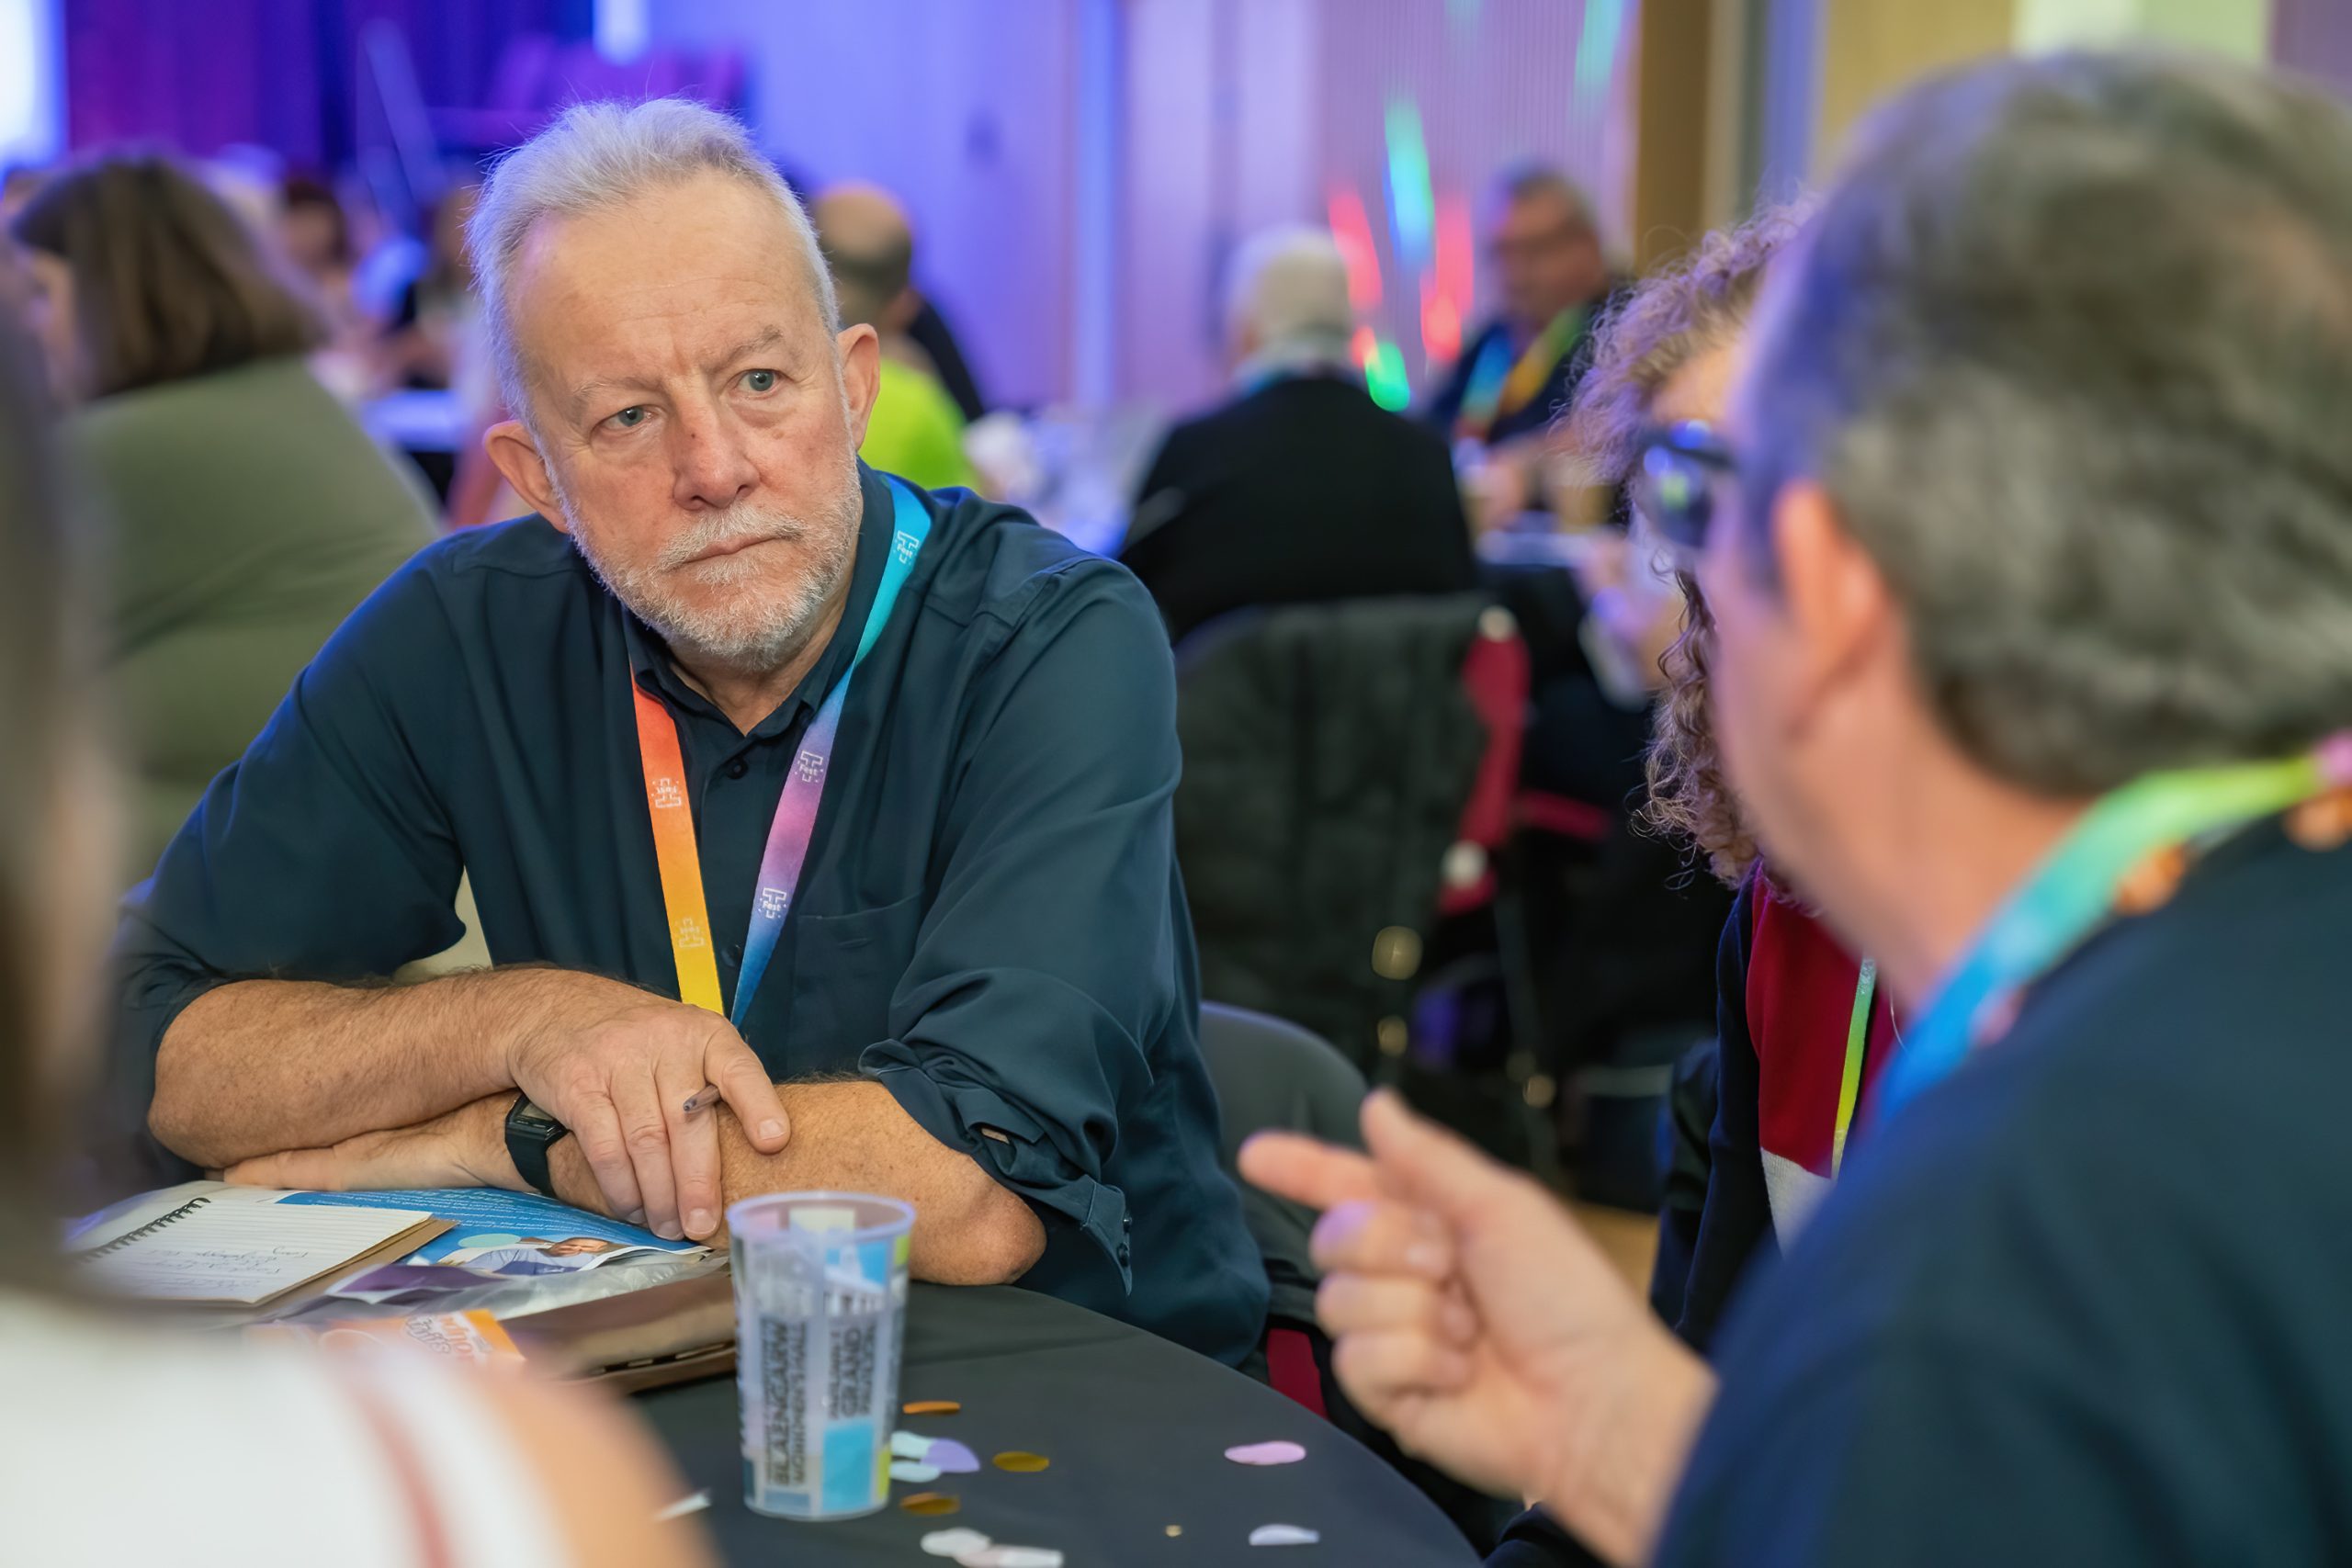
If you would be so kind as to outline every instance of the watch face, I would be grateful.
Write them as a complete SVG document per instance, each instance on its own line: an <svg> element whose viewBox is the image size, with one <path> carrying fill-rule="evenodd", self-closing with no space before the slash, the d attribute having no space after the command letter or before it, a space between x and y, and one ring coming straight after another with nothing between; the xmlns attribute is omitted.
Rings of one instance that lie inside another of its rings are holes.
<svg viewBox="0 0 2352 1568"><path fill-rule="evenodd" d="M517 1129L537 1132L559 1131L562 1126L548 1113L527 1100L521 1102L511 1114L510 1121Z"/></svg>

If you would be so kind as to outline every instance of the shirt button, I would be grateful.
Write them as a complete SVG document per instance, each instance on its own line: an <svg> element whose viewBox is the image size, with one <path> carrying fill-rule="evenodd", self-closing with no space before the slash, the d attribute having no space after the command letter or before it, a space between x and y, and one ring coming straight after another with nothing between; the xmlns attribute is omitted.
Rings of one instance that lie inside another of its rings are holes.
<svg viewBox="0 0 2352 1568"><path fill-rule="evenodd" d="M1128 1265L1130 1258L1130 1250L1126 1243L1121 1243L1116 1251L1117 1259L1122 1266Z"/></svg>
<svg viewBox="0 0 2352 1568"><path fill-rule="evenodd" d="M729 942L724 951L728 962L732 965L740 966L743 952L741 944Z"/></svg>
<svg viewBox="0 0 2352 1568"><path fill-rule="evenodd" d="M744 758L738 756L728 762L722 771L729 780L740 780L746 776L749 770L749 763Z"/></svg>

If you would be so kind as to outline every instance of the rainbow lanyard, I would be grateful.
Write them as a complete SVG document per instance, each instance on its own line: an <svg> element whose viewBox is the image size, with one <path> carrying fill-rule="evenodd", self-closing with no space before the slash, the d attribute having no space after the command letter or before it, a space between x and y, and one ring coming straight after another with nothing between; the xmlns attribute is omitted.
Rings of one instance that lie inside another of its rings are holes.
<svg viewBox="0 0 2352 1568"><path fill-rule="evenodd" d="M1910 1031L1879 1083L1872 1116L1881 1126L1905 1104L1956 1070L1976 1043L2000 1034L2025 987L2065 957L2107 920L2128 877L2156 855L2207 842L2352 782L2352 731L2331 738L2309 755L2270 761L2149 774L2099 799L1997 910Z"/></svg>
<svg viewBox="0 0 2352 1568"><path fill-rule="evenodd" d="M1498 333L1489 339L1473 366L1460 410L1456 434L1483 439L1499 416L1517 412L1541 390L1555 367L1581 337L1588 315L1587 307L1576 307L1558 314L1512 364L1506 333Z"/></svg>
<svg viewBox="0 0 2352 1568"><path fill-rule="evenodd" d="M896 530L888 559L851 665L821 702L782 790L761 863L731 1021L741 1029L787 916L812 839L840 720L854 674L879 637L932 525L929 511L906 485L891 478ZM632 681L637 728L662 887L682 1000L727 1016L716 964L681 747L674 720L660 701Z"/></svg>

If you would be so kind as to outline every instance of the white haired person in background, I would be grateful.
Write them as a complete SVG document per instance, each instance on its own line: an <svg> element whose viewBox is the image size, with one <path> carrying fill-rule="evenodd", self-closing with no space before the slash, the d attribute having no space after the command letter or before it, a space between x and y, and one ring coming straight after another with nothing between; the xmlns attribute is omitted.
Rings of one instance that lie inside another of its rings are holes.
<svg viewBox="0 0 2352 1568"><path fill-rule="evenodd" d="M1343 255L1326 231L1297 227L1258 235L1237 254L1227 294L1227 349L1234 391L1224 406L1171 430L1146 475L1121 558L1154 593L1173 640L1222 613L1249 606L1470 590L1477 581L1467 527L1444 443L1431 432L1374 404L1351 355L1354 322Z"/></svg>
<svg viewBox="0 0 2352 1568"><path fill-rule="evenodd" d="M56 1139L94 1074L85 1034L118 863L107 768L96 743L96 615L78 586L66 505L56 491L50 422L34 391L28 344L0 331L0 724L13 742L0 749L0 1502L9 1561L62 1568L141 1561L192 1565L343 1564L343 1568L688 1563L707 1561L695 1528L653 1518L682 1489L646 1438L598 1400L523 1378L474 1376L424 1355L345 1358L170 1332L115 1312L90 1293L56 1253L61 1171L70 1154Z"/></svg>

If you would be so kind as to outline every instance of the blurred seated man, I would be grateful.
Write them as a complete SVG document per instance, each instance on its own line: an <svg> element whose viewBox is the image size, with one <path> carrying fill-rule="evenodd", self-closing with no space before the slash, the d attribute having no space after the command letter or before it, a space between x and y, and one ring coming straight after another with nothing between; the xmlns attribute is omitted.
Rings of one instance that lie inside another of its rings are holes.
<svg viewBox="0 0 2352 1568"><path fill-rule="evenodd" d="M932 499L855 461L877 377L874 330L836 326L831 288L805 215L735 121L695 104L578 106L497 167L469 234L512 420L487 437L503 473L541 514L444 538L395 577L328 643L243 761L219 780L125 914L121 1078L153 1085L148 1124L165 1149L247 1182L343 1188L480 1183L534 1189L697 1238L719 1233L724 1202L763 1190L839 1188L913 1202L912 1269L933 1281L1023 1282L1237 1361L1258 1339L1267 1284L1216 1157L1216 1103L1196 1047L1197 980L1172 852L1170 801L1178 771L1170 661L1145 594L1127 575L1004 507ZM379 978L450 942L462 868L497 967L391 987ZM707 1082L725 1111L690 1110Z"/></svg>
<svg viewBox="0 0 2352 1568"><path fill-rule="evenodd" d="M1476 582L1468 532L1444 444L1430 431L1374 404L1348 351L1354 325L1343 258L1327 233L1300 228L1261 235L1237 256L1227 308L1234 392L1231 401L1170 432L1143 482L1121 558L1149 588L1175 640L1207 620L1239 607L1391 594L1438 593L1471 590Z"/></svg>
<svg viewBox="0 0 2352 1568"><path fill-rule="evenodd" d="M2352 1536L2352 1369L2342 1350L2352 1299L2341 1132L2352 1076L2344 1027L2343 933L2352 923L2352 113L2323 91L2211 58L2071 55L1972 65L1913 88L1858 130L1843 174L1764 286L1726 418L1662 431L1693 482L1654 490L1661 529L1693 555L1711 632L1709 696L1724 762L1773 865L1883 977L1907 1022L1854 1125L1838 1179L1779 1265L1735 1302L1713 1373L1658 1324L1552 1197L1381 1100L1364 1117L1374 1160L1283 1141L1245 1150L1243 1167L1283 1194L1336 1208L1317 1232L1340 1380L1407 1448L1498 1493L1532 1495L1610 1560L1663 1564L2331 1563Z"/></svg>
<svg viewBox="0 0 2352 1568"><path fill-rule="evenodd" d="M907 333L919 304L910 287L914 247L911 227L896 198L876 186L845 183L827 189L812 206L817 235L833 276L842 322L871 327L879 338L879 385L859 455L870 466L927 488L977 488L977 477L963 451L964 415L939 380L927 355Z"/></svg>
<svg viewBox="0 0 2352 1568"><path fill-rule="evenodd" d="M1532 164L1505 174L1492 198L1485 243L1499 296L1499 313L1466 342L1459 360L1420 412L1460 452L1476 455L1472 490L1479 528L1494 527L1523 510L1545 506L1545 434L1555 416L1568 405L1589 362L1594 331L1606 309L1611 281L1589 200L1564 174Z"/></svg>

